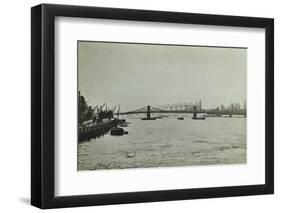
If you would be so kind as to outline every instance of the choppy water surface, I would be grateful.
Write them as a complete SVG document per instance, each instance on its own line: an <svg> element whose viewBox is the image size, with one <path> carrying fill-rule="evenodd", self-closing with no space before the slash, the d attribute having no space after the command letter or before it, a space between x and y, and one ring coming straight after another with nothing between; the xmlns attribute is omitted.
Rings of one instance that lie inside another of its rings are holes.
<svg viewBox="0 0 281 213"><path fill-rule="evenodd" d="M174 166L201 165L228 164L237 164L246 163L246 118L232 118L222 117L206 118L206 120L192 120L190 115L186 115L184 120L177 120L177 115L171 115L166 118L147 121L140 120L139 116L132 115L123 117L132 124L124 128L130 134L122 136L112 136L108 134L99 138L78 144L78 170L116 169L129 168L163 167Z"/></svg>

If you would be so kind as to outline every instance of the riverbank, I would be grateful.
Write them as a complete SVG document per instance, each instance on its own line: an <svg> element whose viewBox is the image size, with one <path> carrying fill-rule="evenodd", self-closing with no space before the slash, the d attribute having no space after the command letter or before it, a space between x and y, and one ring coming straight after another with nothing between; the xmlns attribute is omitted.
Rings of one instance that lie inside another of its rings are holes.
<svg viewBox="0 0 281 213"><path fill-rule="evenodd" d="M96 124L90 123L86 126L84 127L79 127L79 137L78 141L81 142L96 138L104 135L108 133L112 128L117 126L118 122L117 118L112 120L108 120L102 121L103 122Z"/></svg>

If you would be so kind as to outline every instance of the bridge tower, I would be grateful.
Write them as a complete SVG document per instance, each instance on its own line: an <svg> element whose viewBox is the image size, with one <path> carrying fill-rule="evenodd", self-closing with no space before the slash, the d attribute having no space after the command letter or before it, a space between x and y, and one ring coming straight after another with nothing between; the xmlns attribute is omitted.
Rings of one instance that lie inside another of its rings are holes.
<svg viewBox="0 0 281 213"><path fill-rule="evenodd" d="M151 109L151 106L149 104L147 107L147 118L150 119L151 117L151 111L150 113Z"/></svg>
<svg viewBox="0 0 281 213"><path fill-rule="evenodd" d="M195 105L193 108L193 119L197 119L197 107Z"/></svg>

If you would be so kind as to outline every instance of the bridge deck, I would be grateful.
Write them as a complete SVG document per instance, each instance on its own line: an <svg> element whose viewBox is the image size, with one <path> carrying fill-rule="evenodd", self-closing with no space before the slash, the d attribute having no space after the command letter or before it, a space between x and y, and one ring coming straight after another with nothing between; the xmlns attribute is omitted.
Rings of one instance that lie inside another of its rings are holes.
<svg viewBox="0 0 281 213"><path fill-rule="evenodd" d="M169 114L173 113L178 114L182 113L183 114L194 114L192 113L198 114L203 113L221 115L245 115L246 117L246 110L233 111L231 110L218 111L214 110L205 110L203 109L197 110L195 106L194 109L184 110L164 110L159 108L153 107L148 105L148 106L135 110L132 111L115 113L116 114L122 115L137 114L147 114L149 117L151 113L164 113Z"/></svg>

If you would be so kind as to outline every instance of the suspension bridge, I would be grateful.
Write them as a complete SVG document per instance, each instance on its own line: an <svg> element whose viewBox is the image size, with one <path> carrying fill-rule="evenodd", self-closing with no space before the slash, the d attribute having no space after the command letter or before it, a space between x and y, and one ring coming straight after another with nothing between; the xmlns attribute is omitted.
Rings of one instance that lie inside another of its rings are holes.
<svg viewBox="0 0 281 213"><path fill-rule="evenodd" d="M119 115L139 114L145 114L150 113L148 114L155 113L188 113L193 113L195 110L198 113L206 113L206 110L197 110L196 108L192 110L191 109L173 110L167 110L161 109L157 107L154 107L149 105L138 109L130 111L124 112L119 112Z"/></svg>
<svg viewBox="0 0 281 213"><path fill-rule="evenodd" d="M123 112L119 112L118 114L121 115L140 114L145 114L147 115L147 119L150 119L152 113L160 113L173 114L171 113L180 114L193 114L193 117L197 117L197 114L201 114L204 113L208 115L218 116L227 115L230 117L232 117L232 115L244 115L242 116L246 117L246 110L234 110L236 111L230 110L222 110L224 111L218 110L210 110L198 109L197 106L193 106L192 108L187 108L176 110L178 109L170 110L163 109L156 107L155 107L148 105L135 110Z"/></svg>

